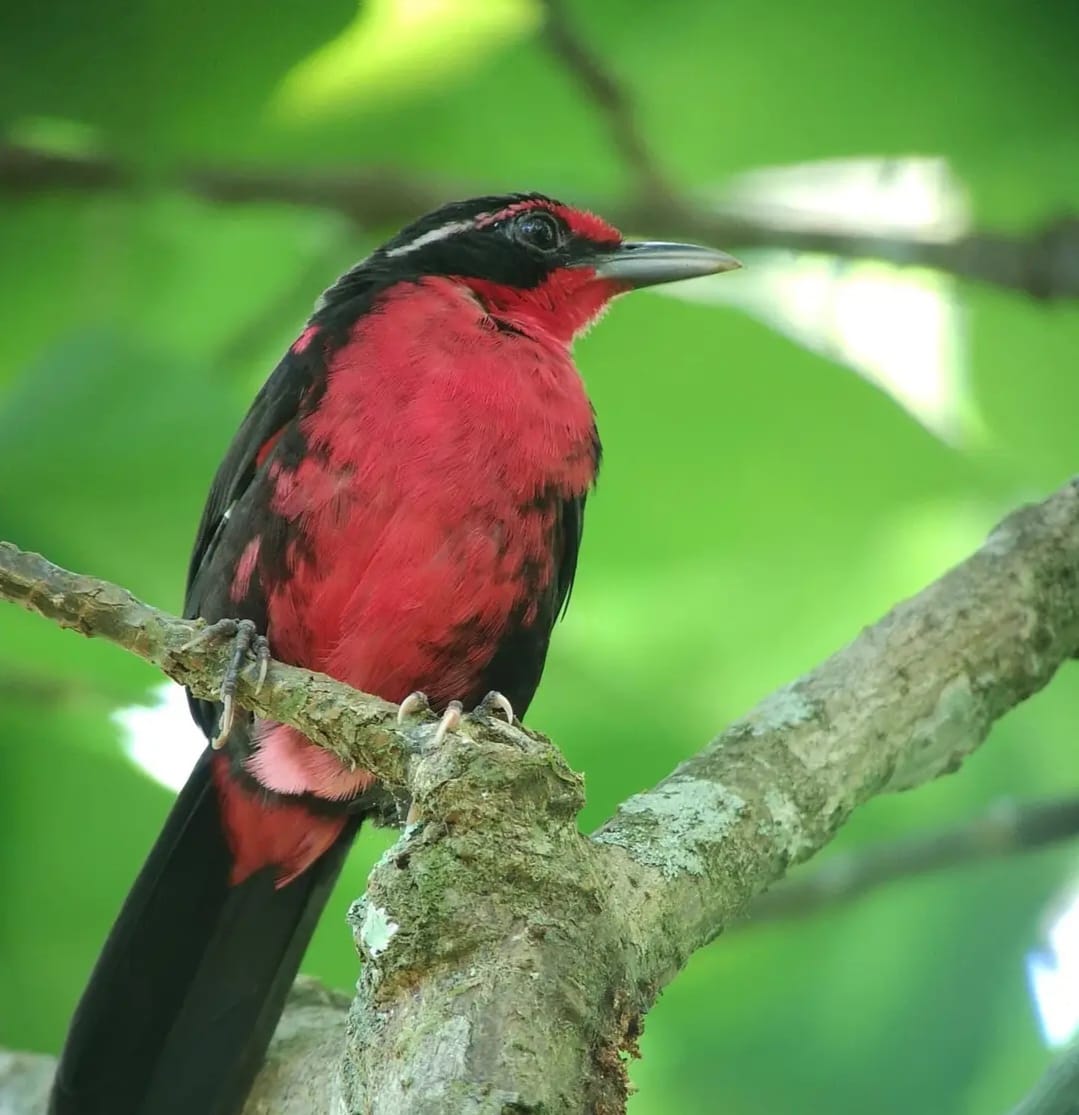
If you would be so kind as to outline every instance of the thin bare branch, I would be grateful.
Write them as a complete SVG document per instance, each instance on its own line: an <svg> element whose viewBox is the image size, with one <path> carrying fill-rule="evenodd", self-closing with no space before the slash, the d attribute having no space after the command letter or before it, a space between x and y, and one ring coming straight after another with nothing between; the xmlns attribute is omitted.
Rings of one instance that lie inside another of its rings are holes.
<svg viewBox="0 0 1079 1115"><path fill-rule="evenodd" d="M642 199L671 203L675 193L639 129L631 97L601 59L575 31L562 0L542 0L546 15L545 36L552 53L581 86L589 100L594 103L605 119L614 145L631 173L638 193Z"/></svg>
<svg viewBox="0 0 1079 1115"><path fill-rule="evenodd" d="M230 655L230 647L199 642L189 645L206 625L172 616L144 603L114 584L70 572L6 542L0 542L0 598L18 603L58 624L87 636L104 638L149 662L200 697L215 699ZM253 669L240 678L237 703L261 716L296 727L307 737L347 761L371 771L389 788L401 790L406 784L408 767L418 729L401 730L396 727L396 707L315 672L273 662L261 690L255 691Z"/></svg>
<svg viewBox="0 0 1079 1115"><path fill-rule="evenodd" d="M751 902L744 919L731 928L754 928L780 921L798 919L843 906L887 884L995 859L1031 853L1079 836L1079 797L1066 797L1041 801L1001 801L979 817L937 831L833 857L815 871L785 881Z"/></svg>

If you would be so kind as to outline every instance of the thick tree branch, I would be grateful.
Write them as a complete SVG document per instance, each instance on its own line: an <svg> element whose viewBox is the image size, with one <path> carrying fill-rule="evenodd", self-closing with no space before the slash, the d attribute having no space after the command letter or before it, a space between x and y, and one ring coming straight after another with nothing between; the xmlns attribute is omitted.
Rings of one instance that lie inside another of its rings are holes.
<svg viewBox="0 0 1079 1115"><path fill-rule="evenodd" d="M350 1013L340 1067L313 1110L358 1115L502 1115L506 1111L620 1112L627 1092L623 1056L634 1051L643 1013L689 955L741 915L752 897L828 841L852 810L878 792L908 788L955 768L986 736L993 721L1042 686L1079 648L1079 486L1071 483L1044 502L1012 514L975 555L895 610L810 674L779 691L653 789L627 801L592 840L579 835L576 818L584 797L580 780L545 740L496 723L470 722L433 749L426 728L402 739L391 727L392 708L314 674L274 665L265 693L240 696L262 715L291 723L344 758L370 767L408 791L417 819L378 864L349 916L365 962ZM84 633L99 633L142 655L200 692L212 694L224 654L183 651L194 627L148 608L113 586L69 574L5 545L0 548L0 593Z"/></svg>
<svg viewBox="0 0 1079 1115"><path fill-rule="evenodd" d="M1012 513L979 551L914 598L902 604L810 674L776 692L652 790L627 801L597 835L599 842L625 850L633 886L623 897L628 920L646 941L661 939L669 944L667 955L654 954L647 975L661 983L694 951L737 917L754 894L828 842L852 810L879 792L907 789L954 769L985 739L994 720L1046 684L1058 668L1079 650L1079 486L1071 483L1044 502Z"/></svg>
<svg viewBox="0 0 1079 1115"><path fill-rule="evenodd" d="M979 817L937 831L833 857L812 873L787 880L753 900L738 928L750 928L808 916L853 902L867 893L890 883L1004 857L1033 852L1079 836L1079 798L1070 797L1040 801L1001 801Z"/></svg>
<svg viewBox="0 0 1079 1115"><path fill-rule="evenodd" d="M54 1059L41 1054L0 1051L0 1115L45 1115L48 1092L54 1069Z"/></svg>
<svg viewBox="0 0 1079 1115"><path fill-rule="evenodd" d="M622 228L670 238L705 241L733 250L762 248L821 253L844 258L881 260L898 266L924 267L1047 300L1079 298L1079 218L1071 214L1021 236L977 230L946 240L866 234L826 223L810 224L798 214L765 218L699 205L689 199L654 194L629 203L593 198L594 207ZM338 211L364 230L395 228L450 199L489 192L491 184L429 180L388 170L346 168L299 172L270 169L209 167L180 172L172 184L208 201L235 204L278 202ZM54 191L93 191L132 188L135 176L118 162L99 156L56 155L14 146L0 146L0 198Z"/></svg>

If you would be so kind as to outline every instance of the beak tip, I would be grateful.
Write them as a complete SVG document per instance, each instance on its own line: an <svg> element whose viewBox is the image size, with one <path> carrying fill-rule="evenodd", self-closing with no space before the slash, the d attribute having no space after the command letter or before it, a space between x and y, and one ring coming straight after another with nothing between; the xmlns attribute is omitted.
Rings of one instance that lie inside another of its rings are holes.
<svg viewBox="0 0 1079 1115"><path fill-rule="evenodd" d="M722 256L722 260L717 260L717 264L716 273L724 273L730 271L734 271L745 268L743 262L737 258L724 252L717 252L717 255Z"/></svg>

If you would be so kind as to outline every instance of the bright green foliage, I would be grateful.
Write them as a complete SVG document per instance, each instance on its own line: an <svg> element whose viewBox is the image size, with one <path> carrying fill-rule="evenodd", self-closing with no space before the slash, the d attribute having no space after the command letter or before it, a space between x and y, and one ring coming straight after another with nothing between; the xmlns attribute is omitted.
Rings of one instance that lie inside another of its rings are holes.
<svg viewBox="0 0 1079 1115"><path fill-rule="evenodd" d="M572 202L629 196L631 184L594 109L542 44L542 13L525 0L378 0L357 14L349 0L225 0L202 6L164 0L11 4L0 15L0 126L12 139L115 154L136 170L136 190L4 197L0 209L0 535L72 568L116 580L160 607L179 607L190 541L213 469L255 389L299 328L316 294L373 243L332 212L263 204L217 206L181 192L178 172L192 163L279 168L395 166L484 189L540 188ZM644 294L620 302L577 352L599 414L606 464L589 516L579 581L529 722L554 737L588 781L587 827L597 825L623 797L651 784L769 689L799 674L971 549L1004 510L1079 471L1079 308L967 285L956 290L969 422L954 444L944 444L878 388L734 309ZM579 0L573 22L633 90L651 144L679 183L701 193L757 167L858 156L942 155L952 163L980 227L1019 231L1079 207L1079 145L1075 130L1079 16L1066 5L924 0L906 4ZM1022 967L1046 907L1075 866L1064 850L890 888L852 907L809 921L733 934L697 956L648 1018L631 1115L785 1112L988 1115L1008 1108L1045 1063ZM168 806L168 795L124 759L111 710L147 699L157 676L116 650L78 640L10 607L0 614L0 1044L54 1050L102 937ZM1061 793L1074 784L1079 678L1066 670L1045 694L1010 717L957 777L865 809L836 842L847 850L970 816L1001 797ZM389 837L365 834L317 935L307 969L347 989L357 970L343 912Z"/></svg>

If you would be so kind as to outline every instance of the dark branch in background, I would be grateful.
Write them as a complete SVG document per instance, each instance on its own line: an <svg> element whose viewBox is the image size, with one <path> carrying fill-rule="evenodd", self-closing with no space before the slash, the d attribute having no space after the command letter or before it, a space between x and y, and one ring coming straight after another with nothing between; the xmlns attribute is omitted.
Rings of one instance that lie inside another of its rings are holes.
<svg viewBox="0 0 1079 1115"><path fill-rule="evenodd" d="M604 116L614 145L633 176L641 199L670 204L674 197L674 191L649 149L637 124L631 98L614 76L608 72L603 62L574 31L561 0L544 0L543 7L546 13L545 37L553 54L579 83Z"/></svg>
<svg viewBox="0 0 1079 1115"><path fill-rule="evenodd" d="M730 250L771 249L820 253L843 258L877 260L900 266L919 266L1048 300L1079 298L1079 217L1067 216L1025 236L976 231L947 240L878 236L822 223L809 227L801 216L750 217L733 209L712 208L667 196L624 203L593 199L591 205L622 228L656 236L709 242ZM179 171L171 184L211 202L241 204L272 202L329 209L341 213L362 230L380 232L393 229L452 198L487 193L495 184L429 179L385 169L347 168L298 172L272 169L209 167ZM31 196L50 191L93 191L131 189L137 184L133 172L107 157L59 155L13 146L0 146L0 197Z"/></svg>
<svg viewBox="0 0 1079 1115"><path fill-rule="evenodd" d="M418 178L391 170L348 167L300 172L267 168L196 167L178 171L171 184L207 201L231 204L270 202L335 210L364 229L396 226L444 202L461 190L460 184ZM133 189L138 183L135 171L109 156L57 154L14 145L0 145L0 196L31 196L50 191L92 192Z"/></svg>
<svg viewBox="0 0 1079 1115"><path fill-rule="evenodd" d="M90 683L76 678L53 676L42 674L1 672L0 677L0 704L10 701L58 706L69 705L95 704L111 710L124 699L122 688L112 692L107 685Z"/></svg>
<svg viewBox="0 0 1079 1115"><path fill-rule="evenodd" d="M738 208L705 205L671 184L640 130L629 93L574 30L561 0L542 0L546 15L545 38L552 52L600 113L634 183L634 199L628 204L592 198L593 207L627 230L707 242L730 249L775 249L826 254L842 258L877 260L900 266L920 266L1047 300L1079 298L1079 215L1068 214L1022 236L979 230L945 240L875 235L828 221L810 222L798 212L751 216ZM349 168L295 172L263 168L203 167L177 171L171 184L210 201L225 203L277 202L338 210L363 230L384 231L398 226L452 198L488 193L494 184L429 179L385 169ZM134 187L134 171L105 156L55 154L13 145L0 146L0 196L32 195L51 190L94 191Z"/></svg>
<svg viewBox="0 0 1079 1115"><path fill-rule="evenodd" d="M871 891L892 882L994 859L1033 852L1079 836L1079 798L1072 797L1040 801L1000 802L980 817L929 834L897 841L879 847L835 856L810 874L789 879L755 900L737 927L742 929L807 916L852 902Z"/></svg>
<svg viewBox="0 0 1079 1115"><path fill-rule="evenodd" d="M596 205L601 212L612 214L615 224L676 238L699 239L732 249L767 248L819 253L849 258L878 260L900 266L919 266L1022 292L1040 299L1079 297L1079 217L1062 219L1022 238L980 231L946 241L861 234L826 221L808 222L798 213L751 218L736 208L704 206L669 181L639 128L630 95L601 59L575 32L561 0L543 0L547 16L545 36L553 54L580 85L604 117L613 142L633 180L637 199L629 211L608 205Z"/></svg>

